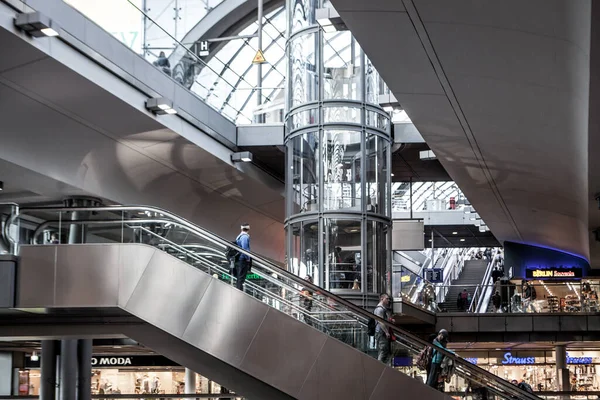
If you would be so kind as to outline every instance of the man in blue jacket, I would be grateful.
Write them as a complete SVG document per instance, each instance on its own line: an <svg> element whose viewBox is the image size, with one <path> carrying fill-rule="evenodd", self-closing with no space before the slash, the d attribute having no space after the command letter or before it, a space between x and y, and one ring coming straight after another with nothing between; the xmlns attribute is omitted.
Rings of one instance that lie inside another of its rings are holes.
<svg viewBox="0 0 600 400"><path fill-rule="evenodd" d="M251 267L251 258L244 254L241 254L240 253L235 266L236 288L243 291L243 286L247 275ZM241 233L237 236L236 241L237 245L243 249L249 252L250 250L250 238L249 234L250 226L247 222L241 225Z"/></svg>

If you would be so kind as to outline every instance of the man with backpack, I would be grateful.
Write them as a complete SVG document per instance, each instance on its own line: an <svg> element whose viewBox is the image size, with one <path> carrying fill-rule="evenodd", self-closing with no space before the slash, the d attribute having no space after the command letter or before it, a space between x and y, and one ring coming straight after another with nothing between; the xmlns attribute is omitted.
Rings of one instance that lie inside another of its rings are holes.
<svg viewBox="0 0 600 400"><path fill-rule="evenodd" d="M385 364L389 364L391 357L391 336L388 327L378 321L375 327L374 337L378 352L378 360ZM380 301L374 310L374 314L384 320L389 321L391 320L391 313L389 309L390 308L391 300L389 295L385 293L380 295Z"/></svg>
<svg viewBox="0 0 600 400"><path fill-rule="evenodd" d="M236 288L243 291L243 286L247 275L250 270L251 266L251 258L244 254L238 254L235 261L235 268L234 273L236 280ZM250 226L247 222L241 225L241 233L237 236L236 240L236 244L241 248L249 252L250 250L250 238L249 234Z"/></svg>

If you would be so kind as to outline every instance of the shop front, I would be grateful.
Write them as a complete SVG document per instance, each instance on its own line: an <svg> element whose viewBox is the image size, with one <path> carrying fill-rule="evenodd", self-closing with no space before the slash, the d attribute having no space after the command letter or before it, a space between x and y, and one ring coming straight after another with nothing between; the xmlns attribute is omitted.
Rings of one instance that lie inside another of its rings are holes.
<svg viewBox="0 0 600 400"><path fill-rule="evenodd" d="M92 368L91 390L92 394L184 394L184 388L185 368L162 356L136 355L94 355L91 360ZM27 358L25 368L19 371L19 395L39 395L40 383L40 363ZM196 375L196 394L210 394L229 393L218 384L204 377Z"/></svg>
<svg viewBox="0 0 600 400"><path fill-rule="evenodd" d="M508 381L515 380L519 381L524 380L536 391L558 391L555 351L493 351L491 352L459 352L460 356L466 358L472 363ZM568 350L566 359L571 381L571 391L597 391L600 387L600 351L590 351ZM460 381L454 384L461 386Z"/></svg>
<svg viewBox="0 0 600 400"><path fill-rule="evenodd" d="M558 391L555 351L458 351L458 355L475 365L482 368L507 381L518 381L525 380L536 391ZM600 387L600 351L569 351L567 353L567 363L570 374L571 384L571 391L598 391ZM394 368L419 380L425 381L427 373L418 369L414 364L414 360L410 357L394 357ZM467 382L457 376L453 376L449 383L445 384L445 392L464 393L467 389Z"/></svg>

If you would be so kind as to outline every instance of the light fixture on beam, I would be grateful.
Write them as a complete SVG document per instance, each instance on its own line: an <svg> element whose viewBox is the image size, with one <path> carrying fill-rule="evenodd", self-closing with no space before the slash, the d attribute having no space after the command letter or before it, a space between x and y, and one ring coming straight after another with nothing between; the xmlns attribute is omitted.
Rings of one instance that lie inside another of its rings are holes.
<svg viewBox="0 0 600 400"><path fill-rule="evenodd" d="M386 93L388 94L383 94L379 95L379 105L387 112L401 111L403 110L400 104L393 94L391 93Z"/></svg>
<svg viewBox="0 0 600 400"><path fill-rule="evenodd" d="M15 26L34 37L51 37L58 36L60 29L58 25L48 17L39 12L33 12L29 13L22 13L17 16L14 21Z"/></svg>
<svg viewBox="0 0 600 400"><path fill-rule="evenodd" d="M33 351L33 352L30 358L32 362L33 361L35 362L38 361L39 361L39 356L38 356L36 351Z"/></svg>
<svg viewBox="0 0 600 400"><path fill-rule="evenodd" d="M336 10L330 7L316 9L315 14L316 19L318 23L326 33L332 33L332 32L348 30L345 24Z"/></svg>
<svg viewBox="0 0 600 400"><path fill-rule="evenodd" d="M252 153L248 151L246 151L242 152L232 153L231 158L232 162L251 162L253 158L253 157Z"/></svg>
<svg viewBox="0 0 600 400"><path fill-rule="evenodd" d="M462 238L461 237L460 242L464 242L465 240L466 239Z"/></svg>
<svg viewBox="0 0 600 400"><path fill-rule="evenodd" d="M146 101L146 108L150 111L158 115L173 114L177 114L177 110L173 107L173 102L168 99L160 97L162 98L151 98Z"/></svg>

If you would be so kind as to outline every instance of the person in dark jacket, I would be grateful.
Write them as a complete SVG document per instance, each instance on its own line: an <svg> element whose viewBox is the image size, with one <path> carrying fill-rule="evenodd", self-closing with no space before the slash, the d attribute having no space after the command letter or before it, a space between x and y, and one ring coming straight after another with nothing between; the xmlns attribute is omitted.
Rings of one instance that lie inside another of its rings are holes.
<svg viewBox="0 0 600 400"><path fill-rule="evenodd" d="M170 63L164 52L165 51L161 51L157 60L153 62L153 66L154 65L158 67L166 74L170 76L171 76L171 68Z"/></svg>
<svg viewBox="0 0 600 400"><path fill-rule="evenodd" d="M500 294L498 290L497 289L492 297L492 303L494 308L494 312L498 312L500 310L501 306L502 299Z"/></svg>

